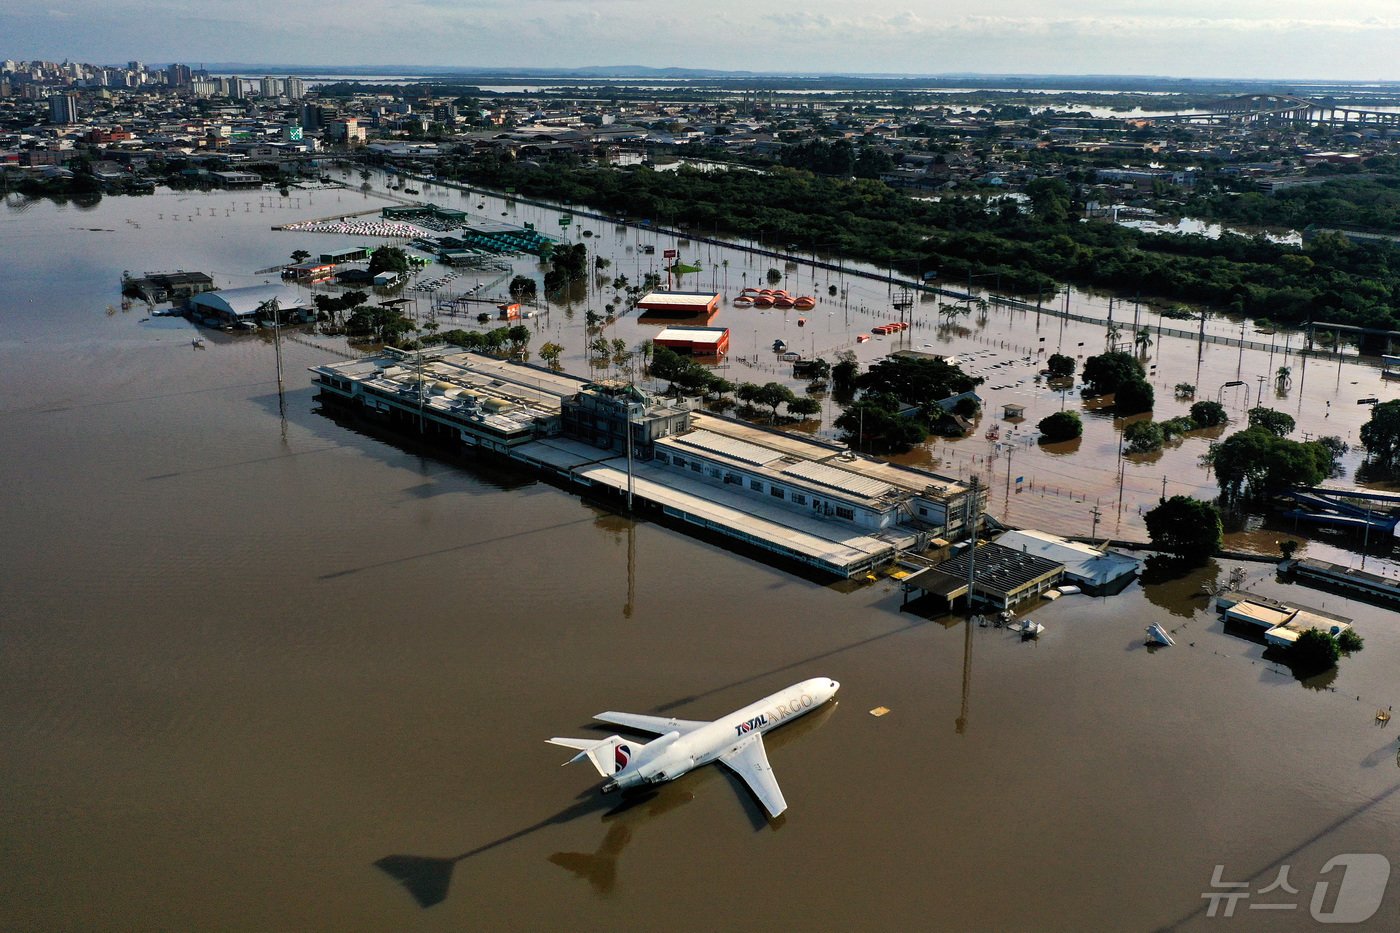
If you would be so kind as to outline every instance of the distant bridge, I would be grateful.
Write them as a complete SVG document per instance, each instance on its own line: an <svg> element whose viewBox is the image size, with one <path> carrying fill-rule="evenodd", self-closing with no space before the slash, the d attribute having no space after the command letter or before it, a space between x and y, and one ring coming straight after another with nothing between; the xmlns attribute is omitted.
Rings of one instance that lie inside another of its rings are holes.
<svg viewBox="0 0 1400 933"><path fill-rule="evenodd" d="M1340 127L1349 125L1368 126L1400 126L1400 113L1339 106L1325 101L1317 101L1286 94L1255 94L1229 98L1210 104L1204 112L1179 114L1157 118L1157 122L1181 122L1203 124L1281 125L1318 124Z"/></svg>

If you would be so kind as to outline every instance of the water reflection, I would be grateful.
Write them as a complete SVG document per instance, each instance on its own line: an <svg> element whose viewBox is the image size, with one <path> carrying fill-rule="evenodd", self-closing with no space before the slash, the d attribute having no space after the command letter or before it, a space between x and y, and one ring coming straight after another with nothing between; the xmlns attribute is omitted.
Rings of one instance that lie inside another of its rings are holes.
<svg viewBox="0 0 1400 933"><path fill-rule="evenodd" d="M400 883L420 907L427 908L446 900L457 865L552 826L561 825L601 812L601 823L611 824L594 852L553 852L547 860L586 880L600 894L612 893L618 881L618 860L638 828L689 803L696 796L690 788L697 779L706 784L721 766L704 767L660 787L623 793L614 807L605 806L613 800L589 789L578 802L549 817L453 856L441 857L398 854L384 856L373 865ZM835 711L837 704L831 701L819 709L764 736L769 755L821 728ZM729 778L756 829L780 829L784 824L784 816L770 821L748 789L737 777Z"/></svg>
<svg viewBox="0 0 1400 933"><path fill-rule="evenodd" d="M1197 613L1203 600L1209 601L1211 595L1219 589L1220 565L1213 559L1203 566L1194 566L1188 562L1162 555L1153 555L1145 560L1141 576L1141 588L1148 601L1175 616L1190 619Z"/></svg>
<svg viewBox="0 0 1400 933"><path fill-rule="evenodd" d="M437 857L395 854L383 857L375 862L375 866L399 882L422 908L428 908L445 900L457 864L554 825L560 825L605 809L605 799L590 793L588 797L550 817L484 844L450 857ZM632 806L632 802L625 797L612 809L619 810Z"/></svg>
<svg viewBox="0 0 1400 933"><path fill-rule="evenodd" d="M589 883L598 894L608 894L616 887L618 867L617 862L623 850L632 839L634 826L683 806L694 799L694 793L680 790L674 785L666 785L658 790L652 790L625 802L603 816L604 822L618 820L609 829L597 849L593 853L571 852L556 852L547 857L550 862L566 869Z"/></svg>

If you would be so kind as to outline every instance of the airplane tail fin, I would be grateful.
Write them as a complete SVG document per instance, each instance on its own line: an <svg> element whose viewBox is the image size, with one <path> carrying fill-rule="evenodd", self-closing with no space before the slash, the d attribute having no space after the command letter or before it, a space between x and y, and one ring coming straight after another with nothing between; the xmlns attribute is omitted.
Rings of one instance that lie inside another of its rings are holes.
<svg viewBox="0 0 1400 933"><path fill-rule="evenodd" d="M556 737L546 740L550 743L579 750L577 754L564 765L573 764L586 756L602 776L609 777L625 768L632 756L634 750L631 742L616 735L612 735L602 740Z"/></svg>

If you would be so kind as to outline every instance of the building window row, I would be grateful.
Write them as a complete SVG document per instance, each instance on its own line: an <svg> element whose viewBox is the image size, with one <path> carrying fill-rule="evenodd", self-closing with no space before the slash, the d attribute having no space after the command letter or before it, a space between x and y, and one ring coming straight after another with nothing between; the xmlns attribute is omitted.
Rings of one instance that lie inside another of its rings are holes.
<svg viewBox="0 0 1400 933"><path fill-rule="evenodd" d="M766 489L770 496L800 506L808 505L809 499L807 494L773 484L766 484L763 480L711 466L701 461L690 460L674 453L669 455L658 450L655 454L655 460L661 463L669 463L679 469L684 469L743 488L746 480L749 491L760 493ZM825 510L827 515L833 514L840 519L851 521L856 519L855 508L828 503ZM823 509L819 500L812 500L812 505L819 513ZM920 513L926 515L928 509L920 507Z"/></svg>

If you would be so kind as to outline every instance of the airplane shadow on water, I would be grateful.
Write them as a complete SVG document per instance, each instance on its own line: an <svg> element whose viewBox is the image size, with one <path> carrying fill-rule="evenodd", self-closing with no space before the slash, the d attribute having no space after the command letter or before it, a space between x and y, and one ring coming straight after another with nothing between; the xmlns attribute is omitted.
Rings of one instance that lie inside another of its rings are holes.
<svg viewBox="0 0 1400 933"><path fill-rule="evenodd" d="M631 840L637 828L694 800L697 787L709 783L717 770L725 771L756 831L767 827L777 831L785 824L786 815L770 820L744 784L721 766L713 765L691 771L676 781L624 794L616 805L608 808L609 799L590 789L576 803L550 817L451 857L437 857L395 854L378 859L373 865L400 883L421 908L433 907L447 898L456 865L547 828L599 813L603 824L609 824L601 843L593 852L554 852L547 860L587 881L599 895L613 892L618 880L618 860ZM837 703L831 703L764 736L770 752L784 747L797 738L821 727L833 713Z"/></svg>

